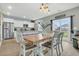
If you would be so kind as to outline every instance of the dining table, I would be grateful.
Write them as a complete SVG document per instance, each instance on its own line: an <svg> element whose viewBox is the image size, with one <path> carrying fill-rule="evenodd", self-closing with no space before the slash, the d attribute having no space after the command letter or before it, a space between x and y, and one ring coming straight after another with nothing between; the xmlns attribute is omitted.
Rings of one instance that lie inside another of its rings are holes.
<svg viewBox="0 0 79 59"><path fill-rule="evenodd" d="M41 42L51 40L49 39L53 37L53 33L48 33L44 35L40 34L36 34L28 35L23 35L24 40L30 42L34 44L37 42L40 43Z"/></svg>
<svg viewBox="0 0 79 59"><path fill-rule="evenodd" d="M44 35L43 35L40 33L38 34L26 35L23 36L24 40L29 42L29 44L33 44L37 45L37 49L36 49L38 52L37 56L38 54L42 56L43 55L42 48L42 44L48 41L50 41L53 36L53 33L51 32L49 33L48 33Z"/></svg>

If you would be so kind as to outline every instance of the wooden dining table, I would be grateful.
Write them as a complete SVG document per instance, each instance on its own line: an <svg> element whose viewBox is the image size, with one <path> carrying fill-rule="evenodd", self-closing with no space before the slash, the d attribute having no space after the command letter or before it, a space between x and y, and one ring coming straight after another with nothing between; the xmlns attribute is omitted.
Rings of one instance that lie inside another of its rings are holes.
<svg viewBox="0 0 79 59"><path fill-rule="evenodd" d="M49 41L50 39L51 37L52 39L53 34L51 33L49 33L45 35L38 34L36 35L37 34L33 35L25 35L23 36L25 41L26 41L30 42L34 44L34 43L39 42L39 43L45 41Z"/></svg>
<svg viewBox="0 0 79 59"><path fill-rule="evenodd" d="M53 34L51 33L49 33L45 35L38 34L36 35L27 35L29 36L25 35L24 38L24 40L30 42L28 43L32 45L33 44L37 45L38 48L37 49L39 53L37 54L43 55L42 52L43 54L42 49L40 45L45 42L50 41L51 37L52 39Z"/></svg>

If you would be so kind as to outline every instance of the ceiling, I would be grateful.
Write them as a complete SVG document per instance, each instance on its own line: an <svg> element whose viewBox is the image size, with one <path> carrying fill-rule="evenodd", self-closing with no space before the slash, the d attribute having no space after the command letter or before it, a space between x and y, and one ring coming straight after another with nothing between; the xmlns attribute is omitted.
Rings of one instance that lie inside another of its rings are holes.
<svg viewBox="0 0 79 59"><path fill-rule="evenodd" d="M79 6L79 4L77 3L48 3L48 5L50 12L46 13L40 12L40 9L41 3L0 3L0 8L6 12L9 12L11 16L21 17L26 16L27 19L34 19L32 20L37 19L48 16L49 15L55 14L69 9L74 8ZM10 10L9 11L8 6L12 6L12 9Z"/></svg>

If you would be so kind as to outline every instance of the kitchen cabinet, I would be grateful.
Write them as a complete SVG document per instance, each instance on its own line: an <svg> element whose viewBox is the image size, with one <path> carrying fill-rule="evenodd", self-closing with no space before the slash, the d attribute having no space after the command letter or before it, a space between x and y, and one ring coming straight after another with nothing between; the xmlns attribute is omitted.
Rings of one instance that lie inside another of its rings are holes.
<svg viewBox="0 0 79 59"><path fill-rule="evenodd" d="M14 28L14 23L8 22L3 22L3 38L6 39L10 39L14 38L14 35L13 28L14 30L13 26Z"/></svg>

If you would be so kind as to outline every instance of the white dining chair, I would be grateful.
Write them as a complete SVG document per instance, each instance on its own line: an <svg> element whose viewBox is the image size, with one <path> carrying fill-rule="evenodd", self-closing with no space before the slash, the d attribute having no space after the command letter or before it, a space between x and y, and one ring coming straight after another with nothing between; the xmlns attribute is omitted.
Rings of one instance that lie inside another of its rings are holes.
<svg viewBox="0 0 79 59"><path fill-rule="evenodd" d="M22 31L16 30L15 33L15 38L17 42L18 44L19 42L20 47L20 51L19 55L22 56L26 56L31 55L31 56L35 55L35 53L36 45L33 45L27 44L23 38L23 36L21 32Z"/></svg>
<svg viewBox="0 0 79 59"><path fill-rule="evenodd" d="M53 49L57 50L56 51L57 56L60 56L61 55L60 48L61 47L62 52L63 50L62 40L63 36L63 32L58 32L60 33L56 32L58 33L55 32L53 36L52 38L51 36L51 40L47 42L44 43L43 46L48 48L51 49L51 55L53 55Z"/></svg>
<svg viewBox="0 0 79 59"><path fill-rule="evenodd" d="M37 47L36 48L35 53L36 51L35 56L45 56L45 55L47 52L47 48L46 48L41 45L49 40L41 41L39 40L43 39L43 37L41 33L37 35L39 36L38 37L39 41L36 42Z"/></svg>

